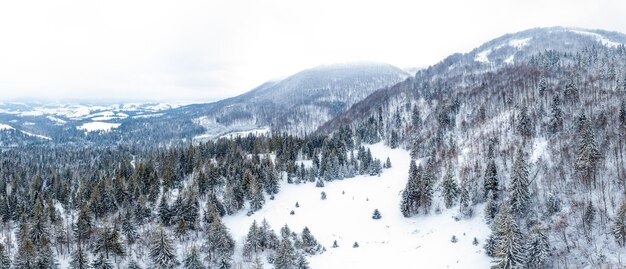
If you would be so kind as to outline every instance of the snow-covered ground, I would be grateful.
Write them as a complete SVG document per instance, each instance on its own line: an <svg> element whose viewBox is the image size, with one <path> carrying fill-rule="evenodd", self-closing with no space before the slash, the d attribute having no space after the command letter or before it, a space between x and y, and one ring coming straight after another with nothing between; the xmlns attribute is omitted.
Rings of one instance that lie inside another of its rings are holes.
<svg viewBox="0 0 626 269"><path fill-rule="evenodd" d="M249 131L232 132L221 136L220 138L228 138L245 137L249 135L249 134L253 134L256 136L265 135L269 133L271 129L267 128L258 128L260 129L247 130Z"/></svg>
<svg viewBox="0 0 626 269"><path fill-rule="evenodd" d="M119 127L121 124L117 123L99 122L89 122L77 127L77 129L87 131L85 132L103 131L107 132L110 131L115 128Z"/></svg>
<svg viewBox="0 0 626 269"><path fill-rule="evenodd" d="M276 232L287 223L292 231L301 232L305 225L328 251L309 258L311 268L490 268L490 258L483 253L482 244L490 231L480 214L471 219L455 221L454 216L458 213L458 208L444 209L441 214L422 215L410 218L404 218L399 210L400 194L407 181L410 157L405 150L392 150L379 143L370 147L373 155L384 160L389 156L393 167L385 170L381 176L360 176L350 179L329 181L324 188L316 188L312 182L302 185L283 184L280 193L272 200L268 200L264 208L248 218L246 209L233 216L223 218L238 243L238 256L243 241L253 220L261 221L265 218ZM382 215L382 219L378 220L371 219L374 209L378 209ZM471 244L475 236L481 243L477 246ZM322 190L327 194L327 200L320 200ZM452 243L451 239L454 234L458 239L458 243ZM338 243L338 248L331 247L335 239ZM359 244L359 248L352 247L355 242ZM295 215L290 215L291 210L295 210ZM294 207L297 201L301 207ZM266 269L270 267L266 262Z"/></svg>

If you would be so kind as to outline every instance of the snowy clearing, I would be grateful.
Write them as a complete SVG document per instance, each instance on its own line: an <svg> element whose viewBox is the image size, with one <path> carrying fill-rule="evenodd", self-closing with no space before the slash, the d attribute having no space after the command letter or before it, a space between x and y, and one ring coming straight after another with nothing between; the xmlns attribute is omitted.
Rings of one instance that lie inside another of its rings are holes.
<svg viewBox="0 0 626 269"><path fill-rule="evenodd" d="M225 224L230 228L235 240L242 243L253 220L261 221L265 218L276 232L287 223L293 231L301 232L305 225L328 251L309 258L311 268L399 268L416 268L417 263L422 268L489 268L491 259L483 253L482 244L490 232L480 213L472 219L455 221L454 217L458 211L458 207L443 211L441 214L422 215L410 218L404 218L399 210L400 194L407 181L410 156L405 150L392 150L380 144L371 146L373 155L383 159L391 158L392 168L384 171L381 177L371 176L360 176L350 179L329 181L324 188L316 188L314 183L299 185L282 184L281 191L273 200L268 200L264 208L249 217L245 215L248 210L243 210L238 214L224 218ZM378 209L382 215L382 219L378 220L371 219L374 209ZM327 195L327 200L321 200L320 194L323 190ZM471 244L475 236L480 243L477 247ZM334 240L338 241L339 248L331 248ZM458 243L452 243L451 239L454 234L458 239ZM353 248L354 241L359 243L360 248ZM295 210L295 215L289 215L291 210ZM237 253L242 252L239 244ZM297 201L301 207L294 207Z"/></svg>
<svg viewBox="0 0 626 269"><path fill-rule="evenodd" d="M117 123L97 122L89 122L77 127L77 129L81 130L85 130L86 132L103 131L107 132L120 126L121 124Z"/></svg>
<svg viewBox="0 0 626 269"><path fill-rule="evenodd" d="M9 130L14 129L13 127L5 124L0 124L0 130Z"/></svg>
<svg viewBox="0 0 626 269"><path fill-rule="evenodd" d="M579 30L569 30L572 32L581 35L589 36L595 38L596 41L607 47L613 48L617 47L621 45L621 43L615 42L610 40L602 35L596 33Z"/></svg>

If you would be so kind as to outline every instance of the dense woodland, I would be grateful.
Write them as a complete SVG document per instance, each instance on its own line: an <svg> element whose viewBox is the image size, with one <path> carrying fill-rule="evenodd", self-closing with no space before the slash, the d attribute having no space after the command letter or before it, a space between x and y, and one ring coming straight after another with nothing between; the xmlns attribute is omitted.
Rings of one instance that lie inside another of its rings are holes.
<svg viewBox="0 0 626 269"><path fill-rule="evenodd" d="M432 76L430 80L418 79L408 80L396 86L370 115L357 124L355 132L368 144L383 140L391 147L404 147L411 152L414 159L399 209L407 217L431 214L436 211L458 205L460 218L472 218L478 209L483 211L494 232L484 245L486 253L494 258L494 268L620 268L625 265L620 256L626 241L626 194L624 153L626 127L626 48L622 47L589 46L575 52L544 51L531 56L525 62L475 73L451 71L445 76ZM455 64L441 62L453 70ZM425 70L421 75L433 71Z"/></svg>
<svg viewBox="0 0 626 269"><path fill-rule="evenodd" d="M148 148L131 146L58 148L30 147L3 151L1 155L0 212L3 224L2 260L16 268L58 268L57 257L71 256L71 268L109 268L115 264L131 268L206 268L231 268L244 262L259 265L265 262L273 263L275 268L308 268L305 255L313 255L323 252L323 248L306 227L301 233L292 232L287 226L281 228L278 236L266 222L254 223L245 242L235 242L220 218L246 209L250 215L263 206L266 198L271 199L280 192L280 182L285 181L291 184L314 184L323 188L324 182L352 177L358 174L381 174L383 167L382 162L353 140L352 132L347 127L331 137L311 137L301 138L285 135L266 137L248 136L177 147L160 147ZM176 257L174 247L189 244L188 257ZM242 257L233 257L235 244L243 244ZM260 253L268 254L268 262L258 259ZM301 160L310 160L312 165L306 168Z"/></svg>

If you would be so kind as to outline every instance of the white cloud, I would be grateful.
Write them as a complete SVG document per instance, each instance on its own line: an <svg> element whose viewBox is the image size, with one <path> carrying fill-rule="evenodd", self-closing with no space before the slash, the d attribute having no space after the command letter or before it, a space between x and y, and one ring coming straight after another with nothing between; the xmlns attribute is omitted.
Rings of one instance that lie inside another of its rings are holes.
<svg viewBox="0 0 626 269"><path fill-rule="evenodd" d="M0 5L0 99L17 98L93 98L132 99L209 100L242 93L267 80L288 75L305 68L327 63L364 60L386 62L402 67L430 65L455 52L466 52L486 41L506 33L534 27L559 25L612 30L626 32L626 21L622 20L620 11L626 10L626 3L614 0L495 1L485 0L401 1L397 0L379 1L350 0L346 1L318 0L314 1L272 0L153 1L103 1L61 0L57 1L3 1Z"/></svg>

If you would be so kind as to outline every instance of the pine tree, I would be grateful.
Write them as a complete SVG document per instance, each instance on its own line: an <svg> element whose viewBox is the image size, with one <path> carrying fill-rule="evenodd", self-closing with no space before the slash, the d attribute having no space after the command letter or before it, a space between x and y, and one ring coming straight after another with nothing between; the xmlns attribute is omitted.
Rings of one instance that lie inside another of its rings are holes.
<svg viewBox="0 0 626 269"><path fill-rule="evenodd" d="M551 108L551 116L549 124L549 131L552 133L557 133L563 129L563 112L560 106L561 104L560 100L558 95L555 94L552 101Z"/></svg>
<svg viewBox="0 0 626 269"><path fill-rule="evenodd" d="M392 166L391 161L389 157L387 157L385 164L385 168L390 169L388 168L392 168Z"/></svg>
<svg viewBox="0 0 626 269"><path fill-rule="evenodd" d="M117 230L112 228L106 225L99 234L97 239L95 243L94 250L95 254L102 254L108 259L110 253L120 257L125 255L122 245L119 233Z"/></svg>
<svg viewBox="0 0 626 269"><path fill-rule="evenodd" d="M142 269L140 265L134 260L132 260L128 263L127 268L128 269Z"/></svg>
<svg viewBox="0 0 626 269"><path fill-rule="evenodd" d="M283 238L277 251L276 256L274 260L274 269L292 269L295 267L296 263L295 249L293 247L291 241L287 238Z"/></svg>
<svg viewBox="0 0 626 269"><path fill-rule="evenodd" d="M92 264L92 268L95 269L111 269L115 268L113 266L105 256L101 253L94 261Z"/></svg>
<svg viewBox="0 0 626 269"><path fill-rule="evenodd" d="M403 191L400 205L400 209L404 217L408 217L412 216L416 214L420 206L420 197L421 195L420 188L422 177L422 169L416 165L415 161L411 161L409 172L409 178Z"/></svg>
<svg viewBox="0 0 626 269"><path fill-rule="evenodd" d="M382 216L381 215L379 210L377 209L375 209L373 213L372 218L376 220L381 219Z"/></svg>
<svg viewBox="0 0 626 269"><path fill-rule="evenodd" d="M134 244L135 242L139 237L139 235L136 229L136 225L129 210L127 210L122 221L121 227L122 231L122 232L126 238L128 244Z"/></svg>
<svg viewBox="0 0 626 269"><path fill-rule="evenodd" d="M528 204L530 200L529 185L530 185L529 178L528 166L525 159L524 154L521 148L517 151L517 156L513 165L511 179L511 186L509 195L511 208L514 215L520 217L524 216L527 212Z"/></svg>
<svg viewBox="0 0 626 269"><path fill-rule="evenodd" d="M161 269L172 268L178 265L178 261L176 259L174 247L172 240L168 236L163 229L164 228L160 228L156 231L155 231L151 237L149 247L150 250L149 255L152 262L153 268L157 268Z"/></svg>
<svg viewBox="0 0 626 269"><path fill-rule="evenodd" d="M70 262L70 268L73 269L86 269L90 268L90 263L88 257L80 245L79 245L75 252L72 255L72 259Z"/></svg>
<svg viewBox="0 0 626 269"><path fill-rule="evenodd" d="M294 269L310 269L309 264L305 257L302 253L298 253L297 255Z"/></svg>
<svg viewBox="0 0 626 269"><path fill-rule="evenodd" d="M518 116L518 121L517 130L519 134L526 138L530 138L533 136L534 132L534 127L532 121L532 120L528 114L528 110L527 107L522 107Z"/></svg>
<svg viewBox="0 0 626 269"><path fill-rule="evenodd" d="M243 255L245 259L249 260L252 258L252 254L256 254L261 250L262 240L260 230L257 224L256 220L254 220L250 227L244 243L243 251Z"/></svg>
<svg viewBox="0 0 626 269"><path fill-rule="evenodd" d="M575 165L577 171L580 175L581 181L587 186L595 185L595 171L597 163L600 157L599 149L595 139L594 133L590 123L583 118L580 123L582 129L579 135L580 139L578 147L577 157Z"/></svg>
<svg viewBox="0 0 626 269"><path fill-rule="evenodd" d="M411 122L413 126L414 130L415 129L421 128L422 121L419 108L416 104L413 108L411 116Z"/></svg>
<svg viewBox="0 0 626 269"><path fill-rule="evenodd" d="M264 269L264 265L260 257L256 257L254 260L252 266L251 264L251 269Z"/></svg>
<svg viewBox="0 0 626 269"><path fill-rule="evenodd" d="M321 249L321 247L317 241L311 233L308 227L305 227L302 232L302 247L305 252L312 255L315 254L319 253Z"/></svg>
<svg viewBox="0 0 626 269"><path fill-rule="evenodd" d="M194 246L190 251L186 258L184 259L183 264L183 268L186 269L203 269L207 268L201 263L197 250Z"/></svg>
<svg viewBox="0 0 626 269"><path fill-rule="evenodd" d="M11 264L10 258L6 252L6 250L3 244L0 243L0 269L9 269Z"/></svg>
<svg viewBox="0 0 626 269"><path fill-rule="evenodd" d="M444 201L446 208L451 208L454 204L459 192L458 187L451 168L449 168L444 178L443 183L443 191Z"/></svg>
<svg viewBox="0 0 626 269"><path fill-rule="evenodd" d="M619 208L618 212L614 219L613 228L612 226L612 231L617 243L622 247L626 245L626 201L624 201Z"/></svg>
<svg viewBox="0 0 626 269"><path fill-rule="evenodd" d="M492 239L495 240L495 248L494 255L496 259L495 263L492 269L509 269L521 267L525 262L525 252L523 247L523 236L513 216L509 205L505 204L500 209L495 226L496 236Z"/></svg>
<svg viewBox="0 0 626 269"><path fill-rule="evenodd" d="M171 224L172 217L172 213L167 201L167 196L163 195L160 202L159 207L158 213L161 221L161 224L165 226L170 226Z"/></svg>
<svg viewBox="0 0 626 269"><path fill-rule="evenodd" d="M499 199L499 181L497 169L494 158L489 158L485 172L484 179L484 198L489 198L490 192L493 196L493 200Z"/></svg>
<svg viewBox="0 0 626 269"><path fill-rule="evenodd" d="M459 210L462 216L469 216L471 211L470 206L471 200L468 188L468 185L467 178L463 178L459 191L459 202L460 206Z"/></svg>
<svg viewBox="0 0 626 269"><path fill-rule="evenodd" d="M397 148L399 143L398 139L399 140L397 132L392 130L391 132L391 136L389 146L393 149Z"/></svg>
<svg viewBox="0 0 626 269"><path fill-rule="evenodd" d="M547 260L550 255L550 247L549 243L548 238L543 231L538 228L534 228L532 232L530 233L526 248L528 260L527 265L528 268L534 268L538 269L545 268Z"/></svg>
<svg viewBox="0 0 626 269"><path fill-rule="evenodd" d="M261 209L263 206L265 202L264 193L263 195L262 187L260 186L258 181L257 181L255 177L251 182L250 185L251 198L250 203L250 215L255 212Z"/></svg>
<svg viewBox="0 0 626 269"><path fill-rule="evenodd" d="M234 252L235 242L232 238L228 231L228 230L219 217L215 217L215 219L210 225L207 233L207 237L203 249L207 252L208 256L208 260L215 263L219 265L225 260L229 262Z"/></svg>
<svg viewBox="0 0 626 269"><path fill-rule="evenodd" d="M14 263L14 268L24 268L26 269L35 268L36 264L37 257L37 253L34 245L28 235L28 226L23 222L20 226L20 230L18 236L18 252L15 258Z"/></svg>
<svg viewBox="0 0 626 269"><path fill-rule="evenodd" d="M39 249L38 252L36 264L35 263L36 268L45 269L58 269L58 266L55 255L53 253L49 245L46 244Z"/></svg>
<svg viewBox="0 0 626 269"><path fill-rule="evenodd" d="M622 128L626 128L626 102L623 101L620 106L619 114L618 119L619 117L619 126ZM626 80L625 83L625 91L626 89Z"/></svg>

